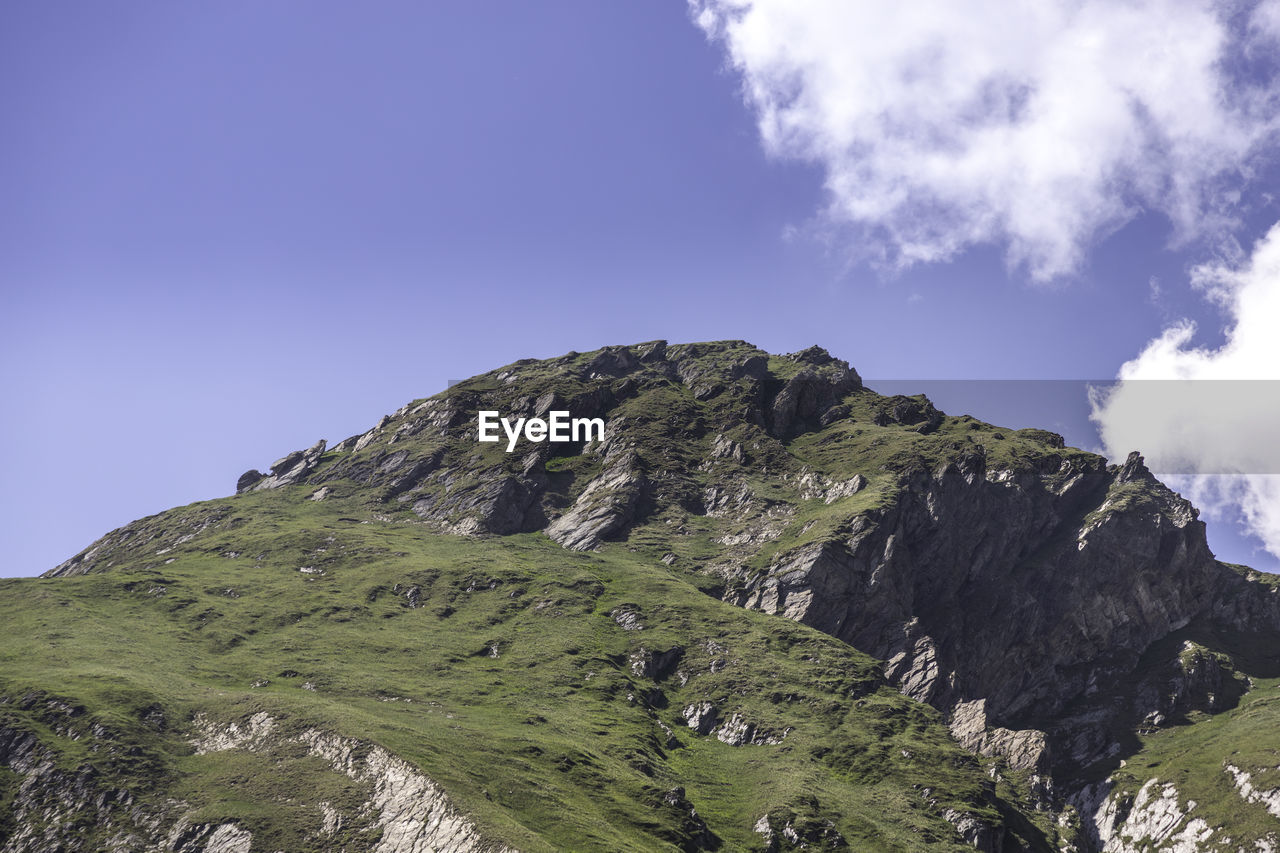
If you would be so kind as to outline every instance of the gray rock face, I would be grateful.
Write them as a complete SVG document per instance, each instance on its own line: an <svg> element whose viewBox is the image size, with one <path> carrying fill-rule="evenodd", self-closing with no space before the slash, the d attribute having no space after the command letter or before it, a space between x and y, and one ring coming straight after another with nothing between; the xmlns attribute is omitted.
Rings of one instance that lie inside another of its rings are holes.
<svg viewBox="0 0 1280 853"><path fill-rule="evenodd" d="M484 533L507 534L538 528L542 519L537 503L537 487L523 477L509 476L498 480L487 481L469 493L466 498L450 507L447 501L442 508L430 499L419 499L413 506L414 511L424 518L440 517L446 506L450 515L462 515L465 519L453 527L456 532L466 534Z"/></svg>
<svg viewBox="0 0 1280 853"><path fill-rule="evenodd" d="M243 474L238 478L236 486L236 493L239 494L249 490L267 476L255 469L251 469Z"/></svg>
<svg viewBox="0 0 1280 853"><path fill-rule="evenodd" d="M613 346L602 349L583 370L588 377L602 375L621 376L635 369L638 365L640 360L632 353L631 349L625 346Z"/></svg>
<svg viewBox="0 0 1280 853"><path fill-rule="evenodd" d="M295 451L271 464L270 475L263 475L255 470L247 472L238 479L237 486L237 493L250 490L272 489L294 484L303 481L305 477L315 469L326 448L326 441L322 439L306 450Z"/></svg>
<svg viewBox="0 0 1280 853"><path fill-rule="evenodd" d="M3 853L42 853L46 851L172 851L176 853L249 853L254 839L249 831L231 822L209 823L194 820L187 804L171 799L155 807L138 805L129 791L105 786L88 767L79 773L62 770L32 734L0 727L0 764L23 778L15 805L18 830L0 843ZM385 853L434 850L510 852L510 848L486 840L467 817L459 812L439 787L413 767L380 747L312 729L288 738L278 733L274 720L262 712L248 720L220 728L198 718L195 746L198 753L238 750L267 752L276 747L302 748L369 789L369 799L351 819L371 820L382 836L375 846L359 848ZM328 813L314 835L322 847L341 823L339 815L326 805ZM54 724L77 711L51 702L47 717ZM95 732L91 745L105 749L115 748L107 732ZM105 846L100 845L96 832L112 840Z"/></svg>
<svg viewBox="0 0 1280 853"><path fill-rule="evenodd" d="M683 710L682 714L689 728L702 735L709 735L720 721L719 711L714 704L706 701L690 705Z"/></svg>
<svg viewBox="0 0 1280 853"><path fill-rule="evenodd" d="M722 434L717 436L712 446L711 457L715 458L732 459L736 462L741 463L745 462L745 455L741 444L732 440L727 436Z"/></svg>
<svg viewBox="0 0 1280 853"><path fill-rule="evenodd" d="M790 729L780 732L767 731L745 717L740 712L736 712L714 732L718 740L731 746L762 745L773 745L781 743Z"/></svg>
<svg viewBox="0 0 1280 853"><path fill-rule="evenodd" d="M644 626L638 613L629 608L616 608L611 612L611 616L617 624L625 630L630 631L636 631L643 630Z"/></svg>
<svg viewBox="0 0 1280 853"><path fill-rule="evenodd" d="M913 477L894 505L853 518L840 537L782 553L760 576L732 578L726 599L812 625L886 661L886 675L905 693L948 712L960 741L980 753L1004 756L1014 767L1043 769L1053 753L1054 737L1069 737L1068 730L1045 733L1022 722L1058 716L1069 703L1131 672L1148 645L1184 626L1211 606L1225 578L1209 552L1194 508L1152 478L1136 456L1120 469L1084 465L1075 470L1044 473L987 471L979 458ZM1130 484L1141 480L1146 503L1141 511L1119 509ZM1083 762L1101 755L1077 755Z"/></svg>
<svg viewBox="0 0 1280 853"><path fill-rule="evenodd" d="M125 851L159 848L164 833L159 828L174 819L173 809L159 806L154 809L137 804L130 790L112 785L87 765L79 769L64 769L55 754L30 733L0 725L0 765L22 779L13 802L14 831L6 838L0 836L0 850L4 853L42 853L54 850L72 853L94 853L101 849L95 835L105 828L126 841L114 849ZM85 709L30 693L18 701L20 706L38 713L51 730L65 736L80 733L73 730ZM79 736L97 749L117 749L113 734L100 726L94 726L89 737Z"/></svg>
<svg viewBox="0 0 1280 853"><path fill-rule="evenodd" d="M1086 787L1073 799L1083 818L1085 837L1092 849L1101 853L1141 853L1148 850L1159 850L1171 853L1192 853L1212 849L1246 849L1230 843L1230 838L1214 839L1218 829L1196 814L1196 801L1185 800L1174 785L1152 777L1135 795L1119 796L1111 792L1111 779ZM1261 843L1248 849L1265 851L1274 849L1274 845Z"/></svg>
<svg viewBox="0 0 1280 853"><path fill-rule="evenodd" d="M635 519L637 512L649 489L649 483L639 468L639 460L634 454L623 453L585 488L569 511L548 525L545 534L569 550L590 550L611 536L624 530Z"/></svg>
<svg viewBox="0 0 1280 853"><path fill-rule="evenodd" d="M899 397L891 398L890 402L872 419L878 425L895 424L914 427L918 431L927 433L935 429L941 423L943 416L927 399L914 397Z"/></svg>
<svg viewBox="0 0 1280 853"><path fill-rule="evenodd" d="M996 831L991 825L972 814L951 809L946 809L943 816L956 828L957 832L966 843L982 853L1003 853L1003 833Z"/></svg>
<svg viewBox="0 0 1280 853"><path fill-rule="evenodd" d="M1003 758L1010 770L1047 770L1049 762L1049 754L1045 732L1032 729L1018 731L997 727L989 727L985 711L985 698L966 702L957 702L953 708L949 726L951 733L962 746L980 755Z"/></svg>
<svg viewBox="0 0 1280 853"><path fill-rule="evenodd" d="M174 853L249 853L252 845L252 833L232 823L214 824L188 824L182 821L166 840Z"/></svg>
<svg viewBox="0 0 1280 853"><path fill-rule="evenodd" d="M768 425L772 434L780 438L789 438L805 429L819 426L822 416L847 395L861 387L860 377L846 363L831 359L818 368L808 367L788 380L773 400L768 416Z"/></svg>
<svg viewBox="0 0 1280 853"><path fill-rule="evenodd" d="M849 844L836 829L834 823L824 814L818 801L810 796L801 796L795 801L784 806L776 807L758 819L752 828L760 836L765 850L771 853L786 850L849 850Z"/></svg>
<svg viewBox="0 0 1280 853"><path fill-rule="evenodd" d="M702 701L685 706L682 713L688 727L699 735L713 735L721 742L734 747L775 745L782 742L790 732L790 728L779 731L766 730L736 710L725 720L720 709L710 701Z"/></svg>
<svg viewBox="0 0 1280 853"><path fill-rule="evenodd" d="M246 719L221 726L200 715L195 720L195 736L190 743L199 755L233 750L269 754L275 749L298 750L327 763L332 769L367 787L368 798L349 819L371 820L378 842L367 848L374 853L415 853L419 851L450 850L462 853L514 853L511 848L485 839L469 817L459 811L442 789L413 766L379 746L315 729L287 734L281 731L275 719L265 712L259 712ZM204 846L182 849L219 851L223 853L247 853L251 839L248 833L228 823L211 829L202 826L198 838ZM331 804L325 804L323 821L313 834L320 845L333 841L332 835L343 821ZM191 834L180 820L174 832ZM210 847L215 840L224 846Z"/></svg>

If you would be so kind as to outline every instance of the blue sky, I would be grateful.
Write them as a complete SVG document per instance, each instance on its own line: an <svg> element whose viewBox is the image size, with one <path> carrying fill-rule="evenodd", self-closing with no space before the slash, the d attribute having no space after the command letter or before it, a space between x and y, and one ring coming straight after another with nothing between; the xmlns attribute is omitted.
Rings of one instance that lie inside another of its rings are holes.
<svg viewBox="0 0 1280 853"><path fill-rule="evenodd" d="M1116 146L1083 155L1113 176L1068 206L1082 182L1036 172L1032 135L1003 134L1004 149L941 170L977 176L967 183L932 177L890 156L949 125L877 125L847 103L869 87L866 66L824 68L827 46L803 33L871 29L817 4L791 4L818 23L808 31L768 5L572 2L459 4L298 2L138 3L7 4L0 12L0 198L0 441L8 451L0 491L1 576L35 575L72 555L107 530L165 508L231 493L238 475L324 437L332 442L361 431L407 401L513 360L657 338L678 341L743 338L776 353L820 343L870 378L1109 379L1179 320L1196 323L1194 343L1212 354L1242 322L1230 305L1192 286L1196 265L1227 264L1237 275L1277 218L1274 163L1268 159L1272 50L1261 6L1243 5L1222 31L1240 42L1240 72L1221 71L1224 90L1253 94L1246 127L1231 127L1187 153L1170 144L1124 149L1127 125L1115 124ZM900 80L946 71L931 94L972 73L1007 82L1014 95L1059 85L993 48L990 68L955 68L932 26L890 17L874 22L924 65ZM1218 555L1267 568L1277 563L1225 513L1209 530ZM1088 60L1100 92L1112 75L1143 93L1142 71ZM1178 141L1180 108L1165 119L1159 90L1142 107ZM1021 23L1053 49L1056 20ZM899 94L922 115L936 99L910 87ZM1230 47L1196 47L1224 68ZM1001 107L1020 128L1023 94ZM884 201L904 185L915 207ZM1172 199L1207 198L1191 216ZM1087 103L1066 116L1088 123ZM938 152L973 142L949 137ZM1189 13L1187 34L1205 28Z"/></svg>

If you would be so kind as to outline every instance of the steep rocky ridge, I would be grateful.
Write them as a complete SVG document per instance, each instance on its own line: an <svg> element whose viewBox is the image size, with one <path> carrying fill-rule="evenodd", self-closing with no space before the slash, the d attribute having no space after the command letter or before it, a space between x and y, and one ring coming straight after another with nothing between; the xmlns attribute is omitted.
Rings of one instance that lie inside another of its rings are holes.
<svg viewBox="0 0 1280 853"><path fill-rule="evenodd" d="M1122 466L1069 447L1051 432L1000 428L940 412L922 397L883 397L864 387L856 371L818 347L774 357L740 341L669 346L659 341L507 366L403 407L366 432L329 446L323 441L240 478L235 500L158 515L113 532L48 574L71 577L130 566L157 571L195 548L270 560L237 544L240 500L268 510L275 494L334 508L346 524L387 525L479 538L530 533L548 537L569 552L618 548L654 559L714 598L807 625L881 661L884 677L906 696L937 709L956 741L1026 788L1029 801L1048 813L1080 816L1079 850L1108 843L1095 826L1098 812L1070 804L1141 748L1141 737L1234 709L1254 684L1275 674L1280 617L1274 586L1212 558L1195 509L1156 480L1135 453ZM555 409L607 421L604 439L575 445L520 442L514 453L475 440L477 411L493 409L508 417L540 417ZM694 712L664 723L748 743L786 731L703 700L682 706ZM961 835L983 849L997 849L1007 824L952 808ZM780 845L797 819L764 816L760 838ZM326 572L326 546L317 544L302 571Z"/></svg>
<svg viewBox="0 0 1280 853"><path fill-rule="evenodd" d="M1220 591L1235 579L1210 557L1195 510L1151 478L1135 453L1122 468L1109 470L1098 460L1066 461L1046 472L987 469L981 456L972 456L906 477L893 505L856 516L838 536L776 556L763 573L733 573L732 600L808 623L886 661L886 673L909 695L947 710L982 699L988 720L1020 728L1058 716L1068 703L1089 693L1110 690L1130 676L1143 652L1155 641L1209 613ZM1064 757L1085 765L1104 756L1070 751ZM1047 770L1048 754L1031 763Z"/></svg>

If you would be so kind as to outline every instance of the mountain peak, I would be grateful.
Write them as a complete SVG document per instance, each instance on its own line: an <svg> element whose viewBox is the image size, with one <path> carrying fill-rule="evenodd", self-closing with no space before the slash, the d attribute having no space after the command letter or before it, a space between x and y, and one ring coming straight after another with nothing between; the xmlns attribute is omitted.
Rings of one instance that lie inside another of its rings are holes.
<svg viewBox="0 0 1280 853"><path fill-rule="evenodd" d="M170 566L251 559L253 569L336 583L369 565L394 565L424 545L455 555L464 593L500 586L499 565L518 565L531 553L552 572L519 581L532 590L566 565L588 572L572 582L598 596L605 587L587 569L620 560L619 586L642 582L648 592L611 600L603 627L635 636L626 653L591 664L591 678L616 663L647 684L627 694L662 726L662 743L678 742L672 724L737 747L781 744L789 728L740 704L734 692L698 693L684 662L705 652L712 675L724 661L719 639L660 622L669 595L698 595L698 605L763 612L875 659L885 684L935 712L957 743L1004 773L1030 774L1041 809L1062 811L1068 796L1110 796L1084 787L1114 771L1137 729L1232 708L1259 672L1248 649L1280 638L1280 609L1269 585L1214 560L1194 508L1151 475L1136 452L1117 467L1040 429L1009 430L940 411L924 396L885 396L865 387L856 371L818 346L776 357L742 340L673 344L653 341L508 364L411 403L331 447L323 440L240 477L233 497L168 511L112 532L48 575L144 573L148 595L168 596ZM435 575L414 570L363 594L372 603L387 589L417 609ZM685 850L710 841L679 785L657 796L684 816ZM823 827L822 806L792 799L784 811L752 819L779 834L803 813ZM532 612L567 615L572 594L545 592ZM512 635L485 634L476 655L497 659ZM843 716L870 687L858 680L832 706ZM981 838L995 832L989 820L956 813ZM669 694L682 696L680 718L662 715ZM578 604L578 621L594 619L596 604ZM440 620L456 611L456 597L437 605ZM791 687L770 688L781 709Z"/></svg>

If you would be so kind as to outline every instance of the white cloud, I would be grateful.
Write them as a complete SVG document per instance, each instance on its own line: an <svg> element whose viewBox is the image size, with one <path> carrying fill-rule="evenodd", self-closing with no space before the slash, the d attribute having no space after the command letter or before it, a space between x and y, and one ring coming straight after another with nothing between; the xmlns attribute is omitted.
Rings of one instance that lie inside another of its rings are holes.
<svg viewBox="0 0 1280 853"><path fill-rule="evenodd" d="M1277 92L1264 81L1247 86L1238 62L1278 48L1280 1L1266 0L1242 17L1240 4L1185 0L971 0L962 4L946 0L689 0L697 24L726 50L730 65L740 74L766 148L776 156L816 162L825 168L830 222L853 226L859 246L873 246L892 265L942 261L977 243L1002 244L1010 261L1041 281L1076 271L1089 244L1148 208L1166 212L1181 240L1231 225L1231 190L1246 180L1251 160L1277 125Z"/></svg>
<svg viewBox="0 0 1280 853"><path fill-rule="evenodd" d="M1170 480L1213 518L1238 506L1248 530L1259 537L1270 552L1280 557L1280 430L1280 280L1280 227L1279 223L1255 245L1250 256L1234 264L1223 263L1199 266L1193 272L1192 283L1223 309L1229 320L1221 347L1195 346L1196 326L1186 320L1170 326L1118 371L1119 384L1108 394L1095 399L1093 413L1108 456L1116 460L1134 448L1143 451L1152 470L1184 473Z"/></svg>
<svg viewBox="0 0 1280 853"><path fill-rule="evenodd" d="M1200 509L1202 518L1224 522L1237 518L1241 527L1261 541L1264 550L1275 556L1280 556L1280 476L1261 474L1247 475L1185 475L1165 477L1167 484L1184 495Z"/></svg>

